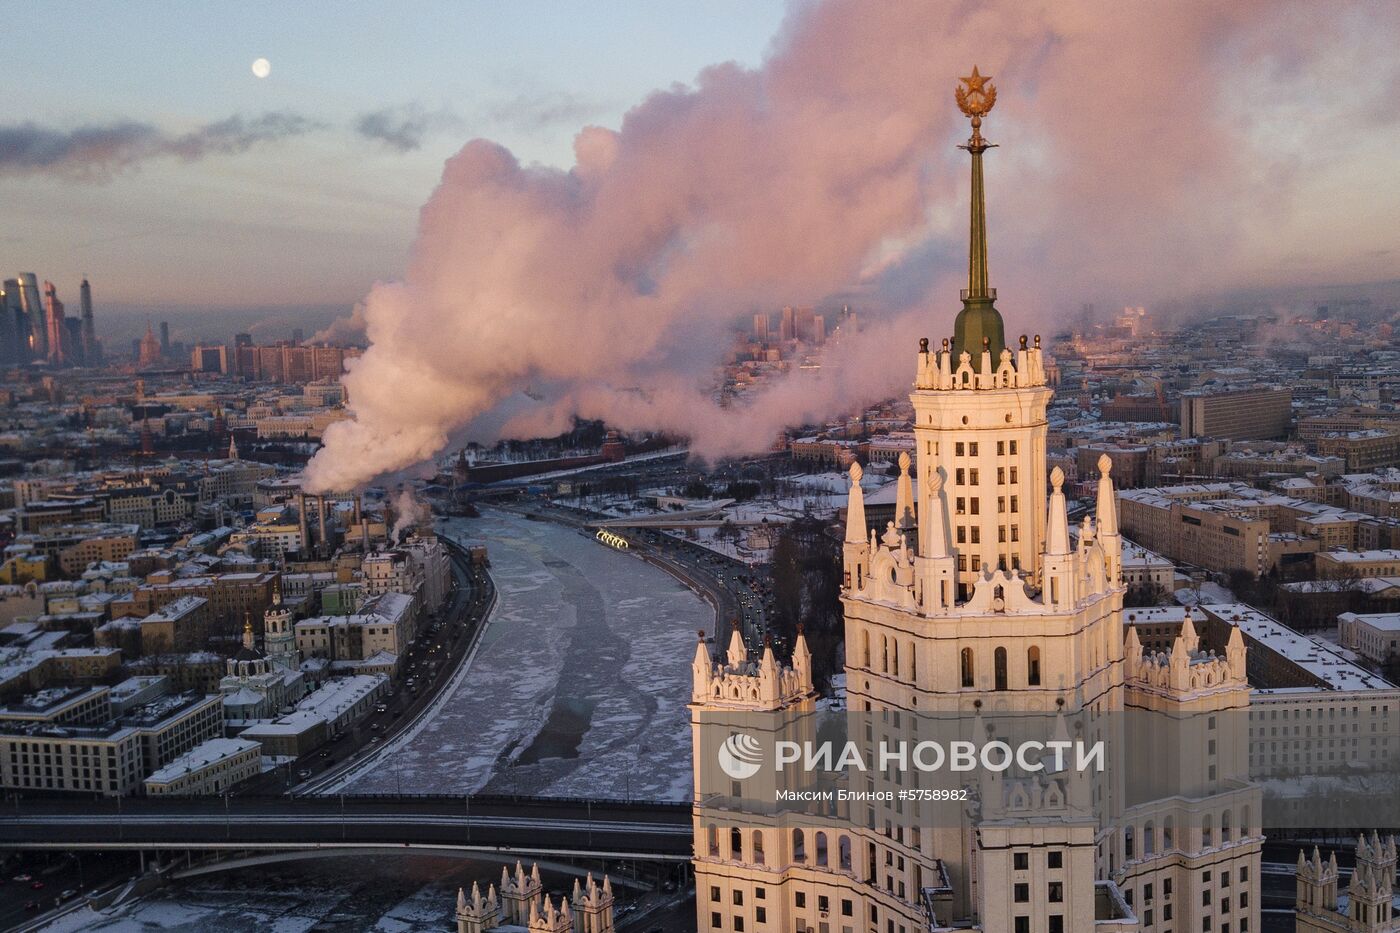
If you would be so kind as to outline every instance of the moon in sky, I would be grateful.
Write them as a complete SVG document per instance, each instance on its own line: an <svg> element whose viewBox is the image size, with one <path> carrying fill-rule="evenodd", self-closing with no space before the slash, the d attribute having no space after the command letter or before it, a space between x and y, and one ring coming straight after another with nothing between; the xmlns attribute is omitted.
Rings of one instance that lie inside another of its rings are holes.
<svg viewBox="0 0 1400 933"><path fill-rule="evenodd" d="M271 68L270 61L266 58L258 58L252 63L251 68L253 74L258 78L265 78L270 74Z"/></svg>

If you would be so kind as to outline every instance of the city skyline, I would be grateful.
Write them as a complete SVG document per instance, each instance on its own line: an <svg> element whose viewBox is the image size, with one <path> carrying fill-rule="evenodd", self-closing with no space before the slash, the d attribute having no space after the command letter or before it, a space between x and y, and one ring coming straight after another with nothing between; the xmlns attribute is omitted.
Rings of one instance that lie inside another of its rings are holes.
<svg viewBox="0 0 1400 933"><path fill-rule="evenodd" d="M1119 259L1175 261L1181 225L1228 237L1225 269L1202 269L1177 297L1225 288L1392 280L1395 243L1385 223L1400 197L1373 158L1396 142L1396 116L1381 102L1398 77L1387 59L1363 54L1395 25L1358 10L1314 12L1291 5L1268 17L1212 15L1198 27L1122 13L1093 23L1074 4L1055 15L1039 10L1017 29L1006 7L984 4L981 24L957 19L942 5L886 17L847 39L827 35L805 53L800 44L845 5L767 3L696 13L677 3L645 11L614 8L538 30L540 8L516 7L509 16L486 16L484 7L414 7L386 22L364 9L328 20L324 8L241 7L236 20L214 10L163 15L158 5L143 6L124 30L110 30L98 7L73 5L43 18L7 60L35 80L19 83L0 133L0 186L22 231L4 240L10 268L47 268L54 279L100 278L113 306L346 307L377 281L402 276L418 208L437 182L443 160L477 135L502 142L524 162L564 168L574 165L574 135L588 124L619 128L625 112L677 82L694 87L703 70L729 61L772 80L784 70L805 81L803 54L823 53L836 81L856 93L857 70L879 74L859 45L907 29L971 54L982 42L988 69L1023 79L1022 102L1004 131L1038 143L1000 169L1059 219L1065 205L1044 201L1049 184L1071 184L1073 145L1044 128L1103 126L1115 162L1140 163L1144 182L1188 183L1153 165L1154 151L1209 154L1224 176L1246 159L1251 171L1222 184L1196 179L1200 196L1232 207L1231 230L1212 230L1224 217L1152 215L1153 195L1134 224L1163 230ZM919 117L908 95L932 95L897 50L887 73L895 80L868 98L895 119ZM952 232L939 196L920 225L887 225L890 241L913 238L937 260ZM1044 247L1008 231L1001 246L1024 276L1060 276ZM1104 224L1129 209L1133 188L1108 175L1095 180ZM1095 299L1104 282L1084 282L1070 295L1063 280L1042 296L1069 306ZM936 187L948 188L950 166L935 133L926 166ZM1066 68L1081 61L1096 77L1083 95ZM1365 250L1338 249L1344 228L1369 240ZM1178 109L1200 114L1195 126L1161 118ZM180 275L151 257L172 252L182 258ZM260 80L249 67L261 55L271 60L271 74ZM1120 270L1100 270L1112 286L1135 284ZM995 219L1017 209L1005 199L988 207ZM928 75L944 66L935 47L926 53ZM608 54L626 32L629 55ZM1205 167L1181 163L1176 175L1196 175ZM66 57L39 54L54 47L77 50ZM213 44L194 56L191 36ZM1176 85L1154 87L1157 68ZM392 48L412 46L414 57L393 56ZM1340 128L1365 131L1337 143ZM1113 294L1126 301L1161 295Z"/></svg>

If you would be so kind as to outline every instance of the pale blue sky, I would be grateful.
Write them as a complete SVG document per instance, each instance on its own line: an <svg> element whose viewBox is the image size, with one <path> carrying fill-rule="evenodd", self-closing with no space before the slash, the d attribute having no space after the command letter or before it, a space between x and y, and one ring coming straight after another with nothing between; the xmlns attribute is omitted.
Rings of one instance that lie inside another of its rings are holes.
<svg viewBox="0 0 1400 933"><path fill-rule="evenodd" d="M165 139L238 115L251 119L268 112L292 113L321 125L303 133L193 160L157 154L93 180L69 172L0 170L0 269L34 271L75 295L79 275L89 273L100 298L113 303L219 307L349 303L375 280L400 274L418 210L436 182L444 159L475 135L502 141L524 160L568 165L573 134L586 122L612 126L650 90L692 80L702 67L726 60L758 65L783 19L780 0L622 3L513 2L505 3L0 3L7 32L0 125L60 134L127 121L153 125ZM428 122L420 149L403 153L355 132L356 122L365 112L417 106ZM271 60L272 74L259 81L249 67L259 55Z"/></svg>

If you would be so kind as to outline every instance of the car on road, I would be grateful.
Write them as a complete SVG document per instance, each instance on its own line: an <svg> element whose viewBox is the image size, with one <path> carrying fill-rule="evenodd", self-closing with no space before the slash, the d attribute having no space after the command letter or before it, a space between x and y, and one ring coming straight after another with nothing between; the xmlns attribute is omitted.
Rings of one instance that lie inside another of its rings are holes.
<svg viewBox="0 0 1400 933"><path fill-rule="evenodd" d="M36 900L27 900L24 905L24 909L27 911L33 911L39 909L39 902Z"/></svg>
<svg viewBox="0 0 1400 933"><path fill-rule="evenodd" d="M66 889L58 896L63 900L68 900L76 896L78 892L74 889Z"/></svg>
<svg viewBox="0 0 1400 933"><path fill-rule="evenodd" d="M312 776L312 772L310 769L303 768L297 772L298 777L304 780Z"/></svg>
<svg viewBox="0 0 1400 933"><path fill-rule="evenodd" d="M33 880L32 875L25 873L15 875L11 880L18 883L28 882Z"/></svg>
<svg viewBox="0 0 1400 933"><path fill-rule="evenodd" d="M42 890L45 886L45 882L39 880L35 880L30 883L30 888L34 890Z"/></svg>
<svg viewBox="0 0 1400 933"><path fill-rule="evenodd" d="M323 750L318 753L318 757L323 758L328 758L331 754L330 750Z"/></svg>
<svg viewBox="0 0 1400 933"><path fill-rule="evenodd" d="M375 706L375 713L382 713L387 712L388 708L387 704L381 702Z"/></svg>

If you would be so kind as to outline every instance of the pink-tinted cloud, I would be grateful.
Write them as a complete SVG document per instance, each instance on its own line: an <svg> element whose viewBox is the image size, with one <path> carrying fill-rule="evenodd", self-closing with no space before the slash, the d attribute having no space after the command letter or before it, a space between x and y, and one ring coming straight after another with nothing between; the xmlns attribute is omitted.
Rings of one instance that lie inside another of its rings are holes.
<svg viewBox="0 0 1400 933"><path fill-rule="evenodd" d="M309 474L318 487L349 487L429 458L482 415L529 385L546 395L540 408L514 415L506 429L525 433L557 428L574 412L628 428L659 427L687 433L710 455L763 449L778 429L872 401L909 385L918 335L950 332L966 234L966 156L953 147L968 131L951 98L956 79L976 63L1001 87L1000 100L984 132L1003 147L988 155L991 270L1010 332L1052 327L1057 313L1087 292L1153 297L1228 285L1235 270L1242 221L1287 211L1295 154L1263 150L1247 113L1268 109L1269 75L1325 66L1362 70L1348 52L1347 13L1306 3L1109 4L1080 0L897 4L835 1L796 6L766 63L756 71L725 63L704 71L693 86L657 91L628 114L619 130L588 126L578 134L572 171L524 166L497 144L475 139L451 159L423 214L405 281L378 285L364 302L370 348L346 377L354 419L332 426ZM717 409L705 392L732 321L753 309L812 303L856 289L881 322L836 347L819 375L799 374L738 411ZM1368 8L1372 28L1394 32L1396 10ZM1363 109L1366 94L1334 104Z"/></svg>

